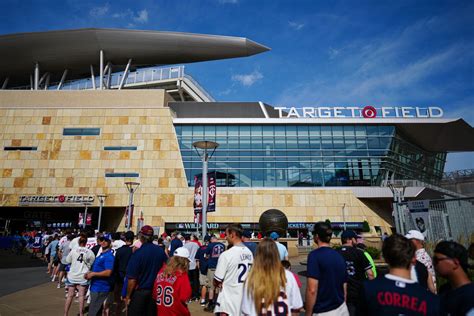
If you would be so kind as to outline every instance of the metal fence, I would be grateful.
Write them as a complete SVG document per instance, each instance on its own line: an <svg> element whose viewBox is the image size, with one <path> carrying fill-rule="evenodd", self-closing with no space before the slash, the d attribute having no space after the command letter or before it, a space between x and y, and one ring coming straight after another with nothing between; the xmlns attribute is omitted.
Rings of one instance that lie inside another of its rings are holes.
<svg viewBox="0 0 474 316"><path fill-rule="evenodd" d="M467 198L457 198L451 199L429 200L427 232L427 240L434 242L445 239L458 241L468 245L470 242L471 237L474 233L474 196ZM405 232L412 229L417 229L411 215L406 202L398 203Z"/></svg>

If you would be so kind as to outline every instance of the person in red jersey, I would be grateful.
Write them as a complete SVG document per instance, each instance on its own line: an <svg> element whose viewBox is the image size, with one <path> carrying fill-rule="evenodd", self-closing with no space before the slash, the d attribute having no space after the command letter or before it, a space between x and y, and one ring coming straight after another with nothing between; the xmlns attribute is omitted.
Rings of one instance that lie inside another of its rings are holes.
<svg viewBox="0 0 474 316"><path fill-rule="evenodd" d="M157 315L182 316L191 316L190 312L187 306L187 301L191 298L192 292L189 277L188 279L189 257L190 255L188 249L181 247L174 251L174 255L170 259L167 265L163 266L157 275L152 294L157 307Z"/></svg>

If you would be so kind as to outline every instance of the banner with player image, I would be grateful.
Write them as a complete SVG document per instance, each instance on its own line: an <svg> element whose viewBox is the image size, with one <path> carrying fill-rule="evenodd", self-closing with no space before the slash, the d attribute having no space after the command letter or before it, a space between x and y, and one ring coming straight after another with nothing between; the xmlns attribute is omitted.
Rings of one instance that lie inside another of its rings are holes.
<svg viewBox="0 0 474 316"><path fill-rule="evenodd" d="M196 175L194 178L195 185L194 192L194 201L193 205L194 209L194 214L197 214L202 212L202 206L203 208L202 201L202 182Z"/></svg>
<svg viewBox="0 0 474 316"><path fill-rule="evenodd" d="M421 232L426 238L428 237L429 215L429 200L416 200L407 202L411 217L415 228Z"/></svg>
<svg viewBox="0 0 474 316"><path fill-rule="evenodd" d="M216 208L216 180L215 173L208 173L208 197L207 212L215 212ZM202 213L203 201L203 195L202 180L196 176L194 178L195 185L194 192L194 201L193 205L194 209L194 214Z"/></svg>

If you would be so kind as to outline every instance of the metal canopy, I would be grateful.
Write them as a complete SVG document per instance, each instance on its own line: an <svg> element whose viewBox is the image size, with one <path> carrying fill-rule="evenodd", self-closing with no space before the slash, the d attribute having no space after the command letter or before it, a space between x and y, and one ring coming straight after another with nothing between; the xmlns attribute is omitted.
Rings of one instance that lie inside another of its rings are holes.
<svg viewBox="0 0 474 316"><path fill-rule="evenodd" d="M10 78L9 82L28 84L36 62L40 65L41 71L51 73L51 80L59 80L65 69L69 69L68 79L82 78L90 73L90 65L99 66L99 54L102 49L105 55L105 60L115 66L125 66L130 58L134 66L175 64L224 59L249 56L270 50L269 48L245 38L187 33L132 30L110 29L84 29L12 34L0 36L0 78Z"/></svg>

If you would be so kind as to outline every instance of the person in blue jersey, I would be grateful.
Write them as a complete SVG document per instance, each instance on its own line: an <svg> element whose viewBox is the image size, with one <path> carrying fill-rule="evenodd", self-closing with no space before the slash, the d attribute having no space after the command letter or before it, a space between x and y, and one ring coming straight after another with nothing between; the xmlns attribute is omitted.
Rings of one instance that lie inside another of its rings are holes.
<svg viewBox="0 0 474 316"><path fill-rule="evenodd" d="M146 225L141 228L139 235L141 243L140 248L133 253L129 260L126 272L127 282L127 292L124 301L128 308L127 313L128 316L156 316L156 305L152 298L152 293L154 282L158 272L166 261L167 257L162 248L157 245L153 244L153 227Z"/></svg>
<svg viewBox="0 0 474 316"><path fill-rule="evenodd" d="M206 300L207 292L210 286L210 285L207 278L208 267L207 263L207 259L205 256L205 252L207 248L208 242L209 241L204 240L204 244L201 245L196 255L196 259L198 260L199 268L199 283L201 288L200 289L200 305L204 307L205 305L206 307Z"/></svg>
<svg viewBox="0 0 474 316"><path fill-rule="evenodd" d="M207 280L210 288L208 298L209 302L204 311L210 311L210 312L214 311L215 306L216 302L216 297L218 293L218 288L214 284L213 280L219 257L225 250L225 245L219 241L215 235L211 235L210 242L205 251L205 256L207 259L208 272L207 273Z"/></svg>
<svg viewBox="0 0 474 316"><path fill-rule="evenodd" d="M345 295L347 287L347 280L346 263L343 257L335 250L330 247L330 242L333 232L331 226L325 222L319 222L314 225L313 237L315 242L319 247L309 253L307 263L307 279L305 316L318 315L330 315L347 316L349 315L347 306L345 302Z"/></svg>
<svg viewBox="0 0 474 316"><path fill-rule="evenodd" d="M280 261L287 260L288 260L288 251L286 247L278 241L279 237L280 237L278 233L274 232L272 232L269 237L273 240L274 240L277 246L280 258Z"/></svg>
<svg viewBox="0 0 474 316"><path fill-rule="evenodd" d="M384 241L382 248L383 256L389 267L389 273L384 276L371 281L366 281L363 286L359 311L360 315L388 315L440 315L440 305L438 297L421 286L411 278L411 266L415 261L415 246L404 236L397 234L393 234Z"/></svg>
<svg viewBox="0 0 474 316"><path fill-rule="evenodd" d="M442 286L439 291L440 295L442 311L448 315L474 315L474 285L469 278L468 273L468 251L461 245L453 241L443 241L438 243L434 251L433 261L437 274L445 278L450 282Z"/></svg>
<svg viewBox="0 0 474 316"><path fill-rule="evenodd" d="M91 272L85 273L85 279L91 281L90 292L90 297L91 301L89 307L89 315L96 316L102 307L107 315L109 311L111 303L113 302L113 293L112 293L114 281L112 274L115 259L111 249L111 240L105 237L100 241L102 251L93 262Z"/></svg>
<svg viewBox="0 0 474 316"><path fill-rule="evenodd" d="M177 232L173 232L171 235L171 241L167 250L167 255L170 257L172 257L174 253L175 250L183 246L183 243L179 237L182 237Z"/></svg>

